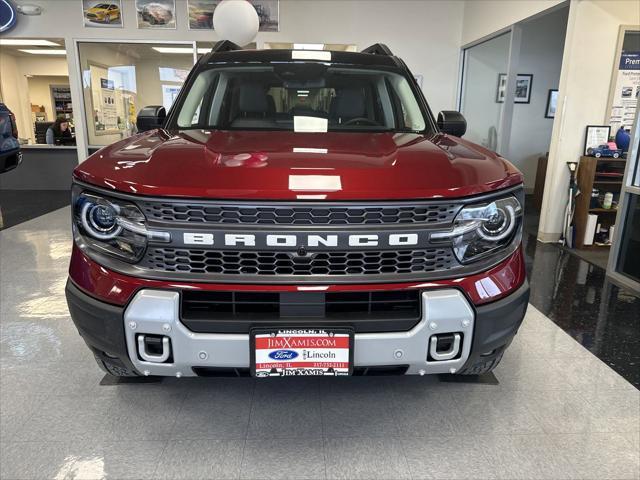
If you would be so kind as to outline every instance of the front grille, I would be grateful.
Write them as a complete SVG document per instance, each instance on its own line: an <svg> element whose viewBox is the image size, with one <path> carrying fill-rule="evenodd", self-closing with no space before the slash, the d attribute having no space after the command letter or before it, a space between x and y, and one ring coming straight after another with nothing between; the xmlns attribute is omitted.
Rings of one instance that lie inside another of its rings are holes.
<svg viewBox="0 0 640 480"><path fill-rule="evenodd" d="M191 331L199 333L248 333L251 328L284 325L303 327L307 325L315 327L352 327L357 332L408 331L421 319L420 292L416 290L398 290L394 291L335 292L251 292L183 291L181 297L181 320Z"/></svg>
<svg viewBox="0 0 640 480"><path fill-rule="evenodd" d="M288 252L189 249L149 247L142 266L151 270L169 272L179 272L192 274L253 275L273 276L288 275L304 276L317 275L343 276L424 273L453 268L457 263L450 248L436 248L390 251L336 251L309 253L303 256Z"/></svg>
<svg viewBox="0 0 640 480"><path fill-rule="evenodd" d="M208 224L284 225L358 225L417 224L444 224L451 223L460 207L460 204L446 203L435 203L411 205L366 205L348 206L344 204L337 206L319 204L315 205L267 205L255 206L227 205L218 203L182 202L157 202L145 201L140 204L146 217L150 220L162 222L174 222Z"/></svg>

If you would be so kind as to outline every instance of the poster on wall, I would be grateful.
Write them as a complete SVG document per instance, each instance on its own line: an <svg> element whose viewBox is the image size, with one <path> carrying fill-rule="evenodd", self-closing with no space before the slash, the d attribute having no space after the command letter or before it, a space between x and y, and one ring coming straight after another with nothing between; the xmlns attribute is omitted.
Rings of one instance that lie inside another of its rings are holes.
<svg viewBox="0 0 640 480"><path fill-rule="evenodd" d="M113 28L120 28L123 26L122 15L121 0L110 0L106 1L92 0L82 0L83 15L84 27Z"/></svg>
<svg viewBox="0 0 640 480"><path fill-rule="evenodd" d="M104 130L115 130L119 128L118 123L118 118L114 82L105 78L100 78L100 84L102 119L102 123L104 127Z"/></svg>
<svg viewBox="0 0 640 480"><path fill-rule="evenodd" d="M640 96L640 51L622 51L615 81L614 97L610 114L610 124L612 132L616 132L621 127L628 132L631 130L635 119L637 103Z"/></svg>
<svg viewBox="0 0 640 480"><path fill-rule="evenodd" d="M213 12L221 0L188 0L189 28L194 30L203 29L213 29ZM269 31L274 32L279 30L279 0L249 0L256 10L259 20L259 31Z"/></svg>
<svg viewBox="0 0 640 480"><path fill-rule="evenodd" d="M135 0L135 4L137 13L137 27L140 29L176 29L175 0Z"/></svg>
<svg viewBox="0 0 640 480"><path fill-rule="evenodd" d="M188 0L188 16L189 28L193 30L204 29L213 29L213 11L220 0Z"/></svg>

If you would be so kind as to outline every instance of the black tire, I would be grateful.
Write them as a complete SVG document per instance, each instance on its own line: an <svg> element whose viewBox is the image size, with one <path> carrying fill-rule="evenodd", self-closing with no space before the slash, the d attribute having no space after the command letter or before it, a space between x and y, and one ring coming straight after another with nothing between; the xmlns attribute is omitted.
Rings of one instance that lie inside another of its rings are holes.
<svg viewBox="0 0 640 480"><path fill-rule="evenodd" d="M101 370L110 375L116 377L135 377L139 376L136 372L129 369L122 365L118 365L109 361L108 359L104 359L94 353L94 357L97 363Z"/></svg>
<svg viewBox="0 0 640 480"><path fill-rule="evenodd" d="M504 353L504 349L501 352L494 356L484 358L480 357L476 363L461 370L457 373L461 375L480 375L492 372L496 366L500 363Z"/></svg>

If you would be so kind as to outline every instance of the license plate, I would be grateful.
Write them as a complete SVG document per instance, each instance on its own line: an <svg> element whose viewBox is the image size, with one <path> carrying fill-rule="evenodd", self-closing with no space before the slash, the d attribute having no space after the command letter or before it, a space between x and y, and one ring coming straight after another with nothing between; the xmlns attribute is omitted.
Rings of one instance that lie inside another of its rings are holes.
<svg viewBox="0 0 640 480"><path fill-rule="evenodd" d="M251 357L252 375L259 377L282 376L345 376L352 374L353 356L353 330L341 328L327 328L307 329L285 328L275 329L257 329L251 331Z"/></svg>

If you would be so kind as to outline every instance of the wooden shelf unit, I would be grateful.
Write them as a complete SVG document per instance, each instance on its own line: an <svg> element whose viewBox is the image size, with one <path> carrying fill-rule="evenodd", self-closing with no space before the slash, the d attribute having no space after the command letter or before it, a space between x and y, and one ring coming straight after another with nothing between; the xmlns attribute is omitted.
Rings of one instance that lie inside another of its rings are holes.
<svg viewBox="0 0 640 480"><path fill-rule="evenodd" d="M588 214L598 214L598 223L607 228L615 223L616 215L616 210L615 206L610 209L599 208L590 208L591 194L594 187L600 190L600 194L611 192L618 195L618 200L624 177L614 178L609 177L605 180L597 179L597 173L604 170L624 173L626 159L600 158L581 156L577 173L577 184L581 193L576 199L574 218L575 240L575 247L579 249L594 248L595 245L584 245Z"/></svg>

